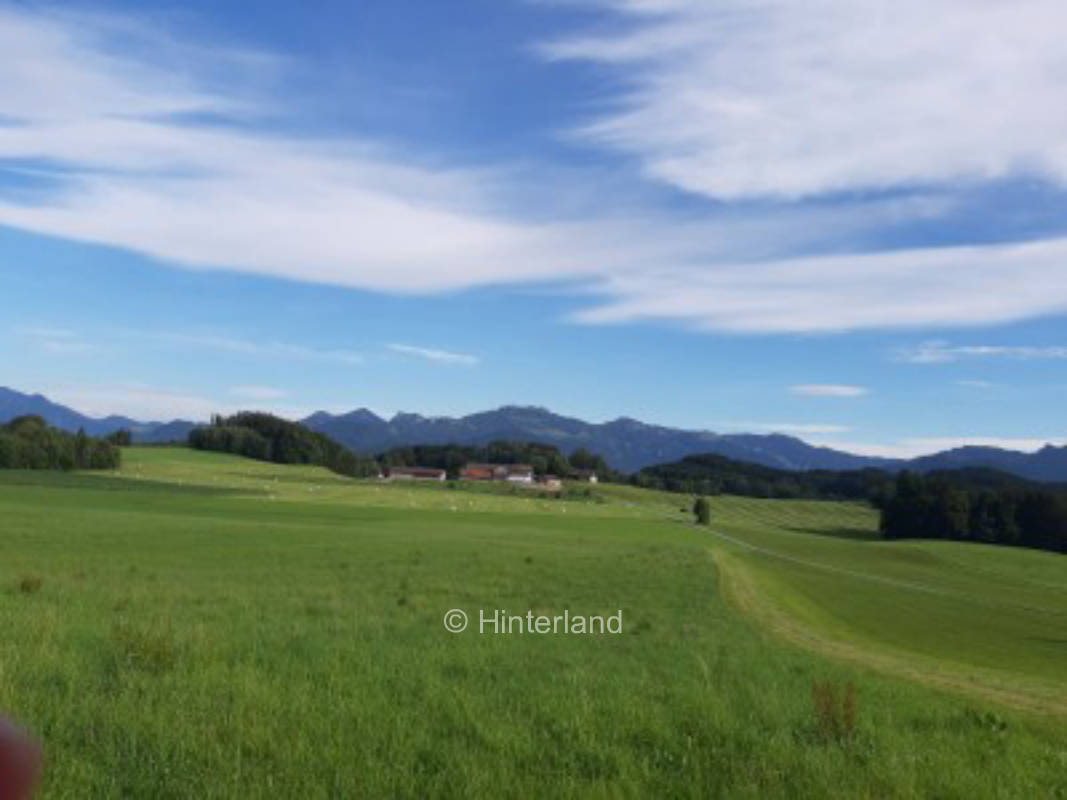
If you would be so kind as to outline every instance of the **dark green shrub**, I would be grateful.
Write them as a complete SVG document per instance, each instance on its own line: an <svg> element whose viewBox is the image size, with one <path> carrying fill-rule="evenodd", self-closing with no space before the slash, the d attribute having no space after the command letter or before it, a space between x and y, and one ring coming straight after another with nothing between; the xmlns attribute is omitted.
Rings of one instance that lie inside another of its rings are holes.
<svg viewBox="0 0 1067 800"><path fill-rule="evenodd" d="M35 575L28 575L20 578L18 585L19 591L25 594L33 594L39 591L44 580L39 576Z"/></svg>
<svg viewBox="0 0 1067 800"><path fill-rule="evenodd" d="M697 524L706 525L710 525L710 505L706 497L701 496L694 501L693 511Z"/></svg>

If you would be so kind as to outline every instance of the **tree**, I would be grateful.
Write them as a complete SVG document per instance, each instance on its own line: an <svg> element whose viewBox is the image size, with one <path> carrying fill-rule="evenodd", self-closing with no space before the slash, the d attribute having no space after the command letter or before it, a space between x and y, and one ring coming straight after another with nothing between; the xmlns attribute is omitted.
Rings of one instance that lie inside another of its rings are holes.
<svg viewBox="0 0 1067 800"><path fill-rule="evenodd" d="M697 524L706 526L710 524L710 504L706 497L700 496L694 501L693 511Z"/></svg>
<svg viewBox="0 0 1067 800"><path fill-rule="evenodd" d="M117 446L130 446L132 442L132 435L129 429L121 428L105 436L107 441Z"/></svg>
<svg viewBox="0 0 1067 800"><path fill-rule="evenodd" d="M902 471L897 477L893 494L886 502L882 512L880 525L883 536L888 539L916 538L925 536L928 531L928 520L930 503L924 480L920 475L907 471Z"/></svg>
<svg viewBox="0 0 1067 800"><path fill-rule="evenodd" d="M937 480L930 483L929 506L926 515L928 529L925 532L928 537L952 540L968 539L970 516L970 501L967 493L943 480Z"/></svg>
<svg viewBox="0 0 1067 800"><path fill-rule="evenodd" d="M74 464L80 468L87 466L89 449L88 438L83 428L79 428L74 439Z"/></svg>
<svg viewBox="0 0 1067 800"><path fill-rule="evenodd" d="M578 447L571 455L569 459L571 465L574 469L583 471L604 472L608 471L607 465L602 457L591 452L583 447Z"/></svg>

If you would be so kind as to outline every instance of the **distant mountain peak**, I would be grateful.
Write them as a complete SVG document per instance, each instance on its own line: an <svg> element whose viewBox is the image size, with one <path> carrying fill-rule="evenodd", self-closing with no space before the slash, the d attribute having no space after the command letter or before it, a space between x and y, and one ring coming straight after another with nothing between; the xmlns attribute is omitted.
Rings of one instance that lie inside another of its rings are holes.
<svg viewBox="0 0 1067 800"><path fill-rule="evenodd" d="M361 407L344 415L344 418L354 421L373 423L385 422L382 418L366 407Z"/></svg>

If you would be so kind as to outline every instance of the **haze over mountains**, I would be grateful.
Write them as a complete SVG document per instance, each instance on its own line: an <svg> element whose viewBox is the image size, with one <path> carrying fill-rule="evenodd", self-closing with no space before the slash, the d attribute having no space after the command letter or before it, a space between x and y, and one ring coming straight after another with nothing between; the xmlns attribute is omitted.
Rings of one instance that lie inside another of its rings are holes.
<svg viewBox="0 0 1067 800"><path fill-rule="evenodd" d="M359 452L373 454L395 447L416 444L484 444L499 438L554 444L567 454L582 446L603 456L613 468L626 472L696 454L711 453L781 469L800 470L816 469L845 470L872 467L892 470L908 468L924 471L982 466L999 469L1038 481L1067 481L1067 447L1047 446L1033 454L990 447L963 447L907 461L859 455L811 445L795 437L781 434L719 434L658 426L623 417L604 423L590 423L535 407L509 406L460 417L427 417L412 413L399 413L387 420L364 408L338 415L319 411L301 422ZM0 422L25 414L38 414L54 426L73 431L82 428L91 435L101 435L120 428L129 428L138 442L184 441L194 422L184 420L142 422L122 416L91 418L38 394L31 395L0 387Z"/></svg>
<svg viewBox="0 0 1067 800"><path fill-rule="evenodd" d="M626 417L599 424L563 416L539 407L507 406L458 418L401 413L386 421L365 408L337 416L320 411L304 420L305 424L351 447L375 452L409 444L485 444L497 438L540 442L557 446L566 454L583 447L602 456L615 469L631 473L644 466L676 460L686 455L713 452L739 460L754 462L785 469L851 469L891 464L889 460L846 453L809 445L793 437L783 435L727 434L684 430L648 424Z"/></svg>
<svg viewBox="0 0 1067 800"><path fill-rule="evenodd" d="M40 416L53 426L73 432L82 427L89 436L101 436L120 429L129 429L137 441L152 442L184 441L190 431L197 423L183 420L142 422L120 415L111 415L101 418L89 417L68 407L53 402L41 394L25 394L0 386L0 423L21 415L32 414Z"/></svg>

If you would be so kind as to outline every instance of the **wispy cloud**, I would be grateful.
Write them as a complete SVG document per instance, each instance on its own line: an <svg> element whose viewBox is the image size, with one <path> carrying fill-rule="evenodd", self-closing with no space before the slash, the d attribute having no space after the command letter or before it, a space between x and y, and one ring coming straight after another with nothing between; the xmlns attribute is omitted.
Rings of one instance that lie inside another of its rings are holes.
<svg viewBox="0 0 1067 800"><path fill-rule="evenodd" d="M621 323L643 320L676 320L700 329L755 333L800 331L827 332L875 328L954 326L1007 322L1041 314L1067 311L1067 282L1063 278L1063 264L1067 262L1066 238L1011 244L908 249L860 254L821 256L751 263L719 264L709 267L652 268L641 274L623 272L605 279L601 287L610 298L604 305L580 311L574 317L579 321L594 324Z"/></svg>
<svg viewBox="0 0 1067 800"><path fill-rule="evenodd" d="M387 349L406 355L412 356L437 363L470 366L478 364L480 360L475 356L466 354L410 345L393 343L387 345Z"/></svg>
<svg viewBox="0 0 1067 800"><path fill-rule="evenodd" d="M68 329L44 327L20 327L14 329L15 334L19 337L30 342L36 347L47 352L59 355L78 355L92 352L98 348L84 339L77 333Z"/></svg>
<svg viewBox="0 0 1067 800"><path fill-rule="evenodd" d="M362 364L365 359L361 353L343 349L326 349L275 341L257 341L220 336L179 333L145 333L147 337L174 344L191 347L204 348L264 358L293 360L298 361L323 361L351 365Z"/></svg>
<svg viewBox="0 0 1067 800"><path fill-rule="evenodd" d="M258 340L222 335L185 332L127 329L119 329L100 334L100 338L110 347L128 347L135 343L159 343L185 348L203 349L245 355L257 358L312 362L329 362L347 365L364 364L365 358L361 353L343 348L322 348L267 339ZM78 354L97 351L106 345L91 342L82 334L71 329L33 326L17 326L13 330L16 336L31 342L40 349L59 354ZM246 387L241 388L250 390L263 387Z"/></svg>
<svg viewBox="0 0 1067 800"><path fill-rule="evenodd" d="M196 422L206 422L214 413L229 414L248 409L248 401L254 401L256 409L266 411L288 419L302 419L317 409L283 403L286 393L266 387L235 387L227 393L232 397L225 399L176 386L159 386L136 381L118 381L103 383L58 384L40 387L41 391L53 401L61 403L89 416L100 417L115 415L127 416L140 422L167 421L180 418ZM345 410L344 406L330 405L330 410L337 412Z"/></svg>
<svg viewBox="0 0 1067 800"><path fill-rule="evenodd" d="M54 401L61 403L90 416L100 417L118 414L131 417L139 421L164 421L176 418L205 421L215 412L225 412L229 410L207 397L179 389L151 386L137 381L108 384L60 385L43 388L44 394Z"/></svg>
<svg viewBox="0 0 1067 800"><path fill-rule="evenodd" d="M816 5L789 0L591 0L629 19L612 34L568 36L541 48L548 59L592 61L614 71L624 89L611 111L581 129L580 135L638 158L647 174L689 191L720 198L763 196L790 197L845 191L1032 174L1067 183L1067 115L1058 112L1063 104L1062 74L1067 67L1067 53L1062 45L1063 7L1060 0L976 3L971 0L898 0L892 4L821 0Z"/></svg>
<svg viewBox="0 0 1067 800"><path fill-rule="evenodd" d="M869 390L865 387L851 385L829 384L801 384L788 387L791 394L802 396L819 397L854 398L868 394Z"/></svg>
<svg viewBox="0 0 1067 800"><path fill-rule="evenodd" d="M928 341L917 346L898 350L896 354L897 360L919 364L934 364L954 362L969 359L994 358L1024 360L1058 360L1067 359L1067 346L972 345L954 345L944 341Z"/></svg>
<svg viewBox="0 0 1067 800"><path fill-rule="evenodd" d="M277 400L288 396L288 392L277 388L264 386L250 385L238 385L230 388L229 393L234 396L254 400L266 401L273 400Z"/></svg>
<svg viewBox="0 0 1067 800"><path fill-rule="evenodd" d="M851 428L843 425L820 423L781 423L759 422L730 422L721 424L725 427L744 432L749 432L753 431L781 433L798 435L817 434L837 434L849 432Z"/></svg>
<svg viewBox="0 0 1067 800"><path fill-rule="evenodd" d="M965 379L963 380L956 380L956 385L967 388L982 389L987 389L994 388L998 386L996 383L984 380Z"/></svg>

